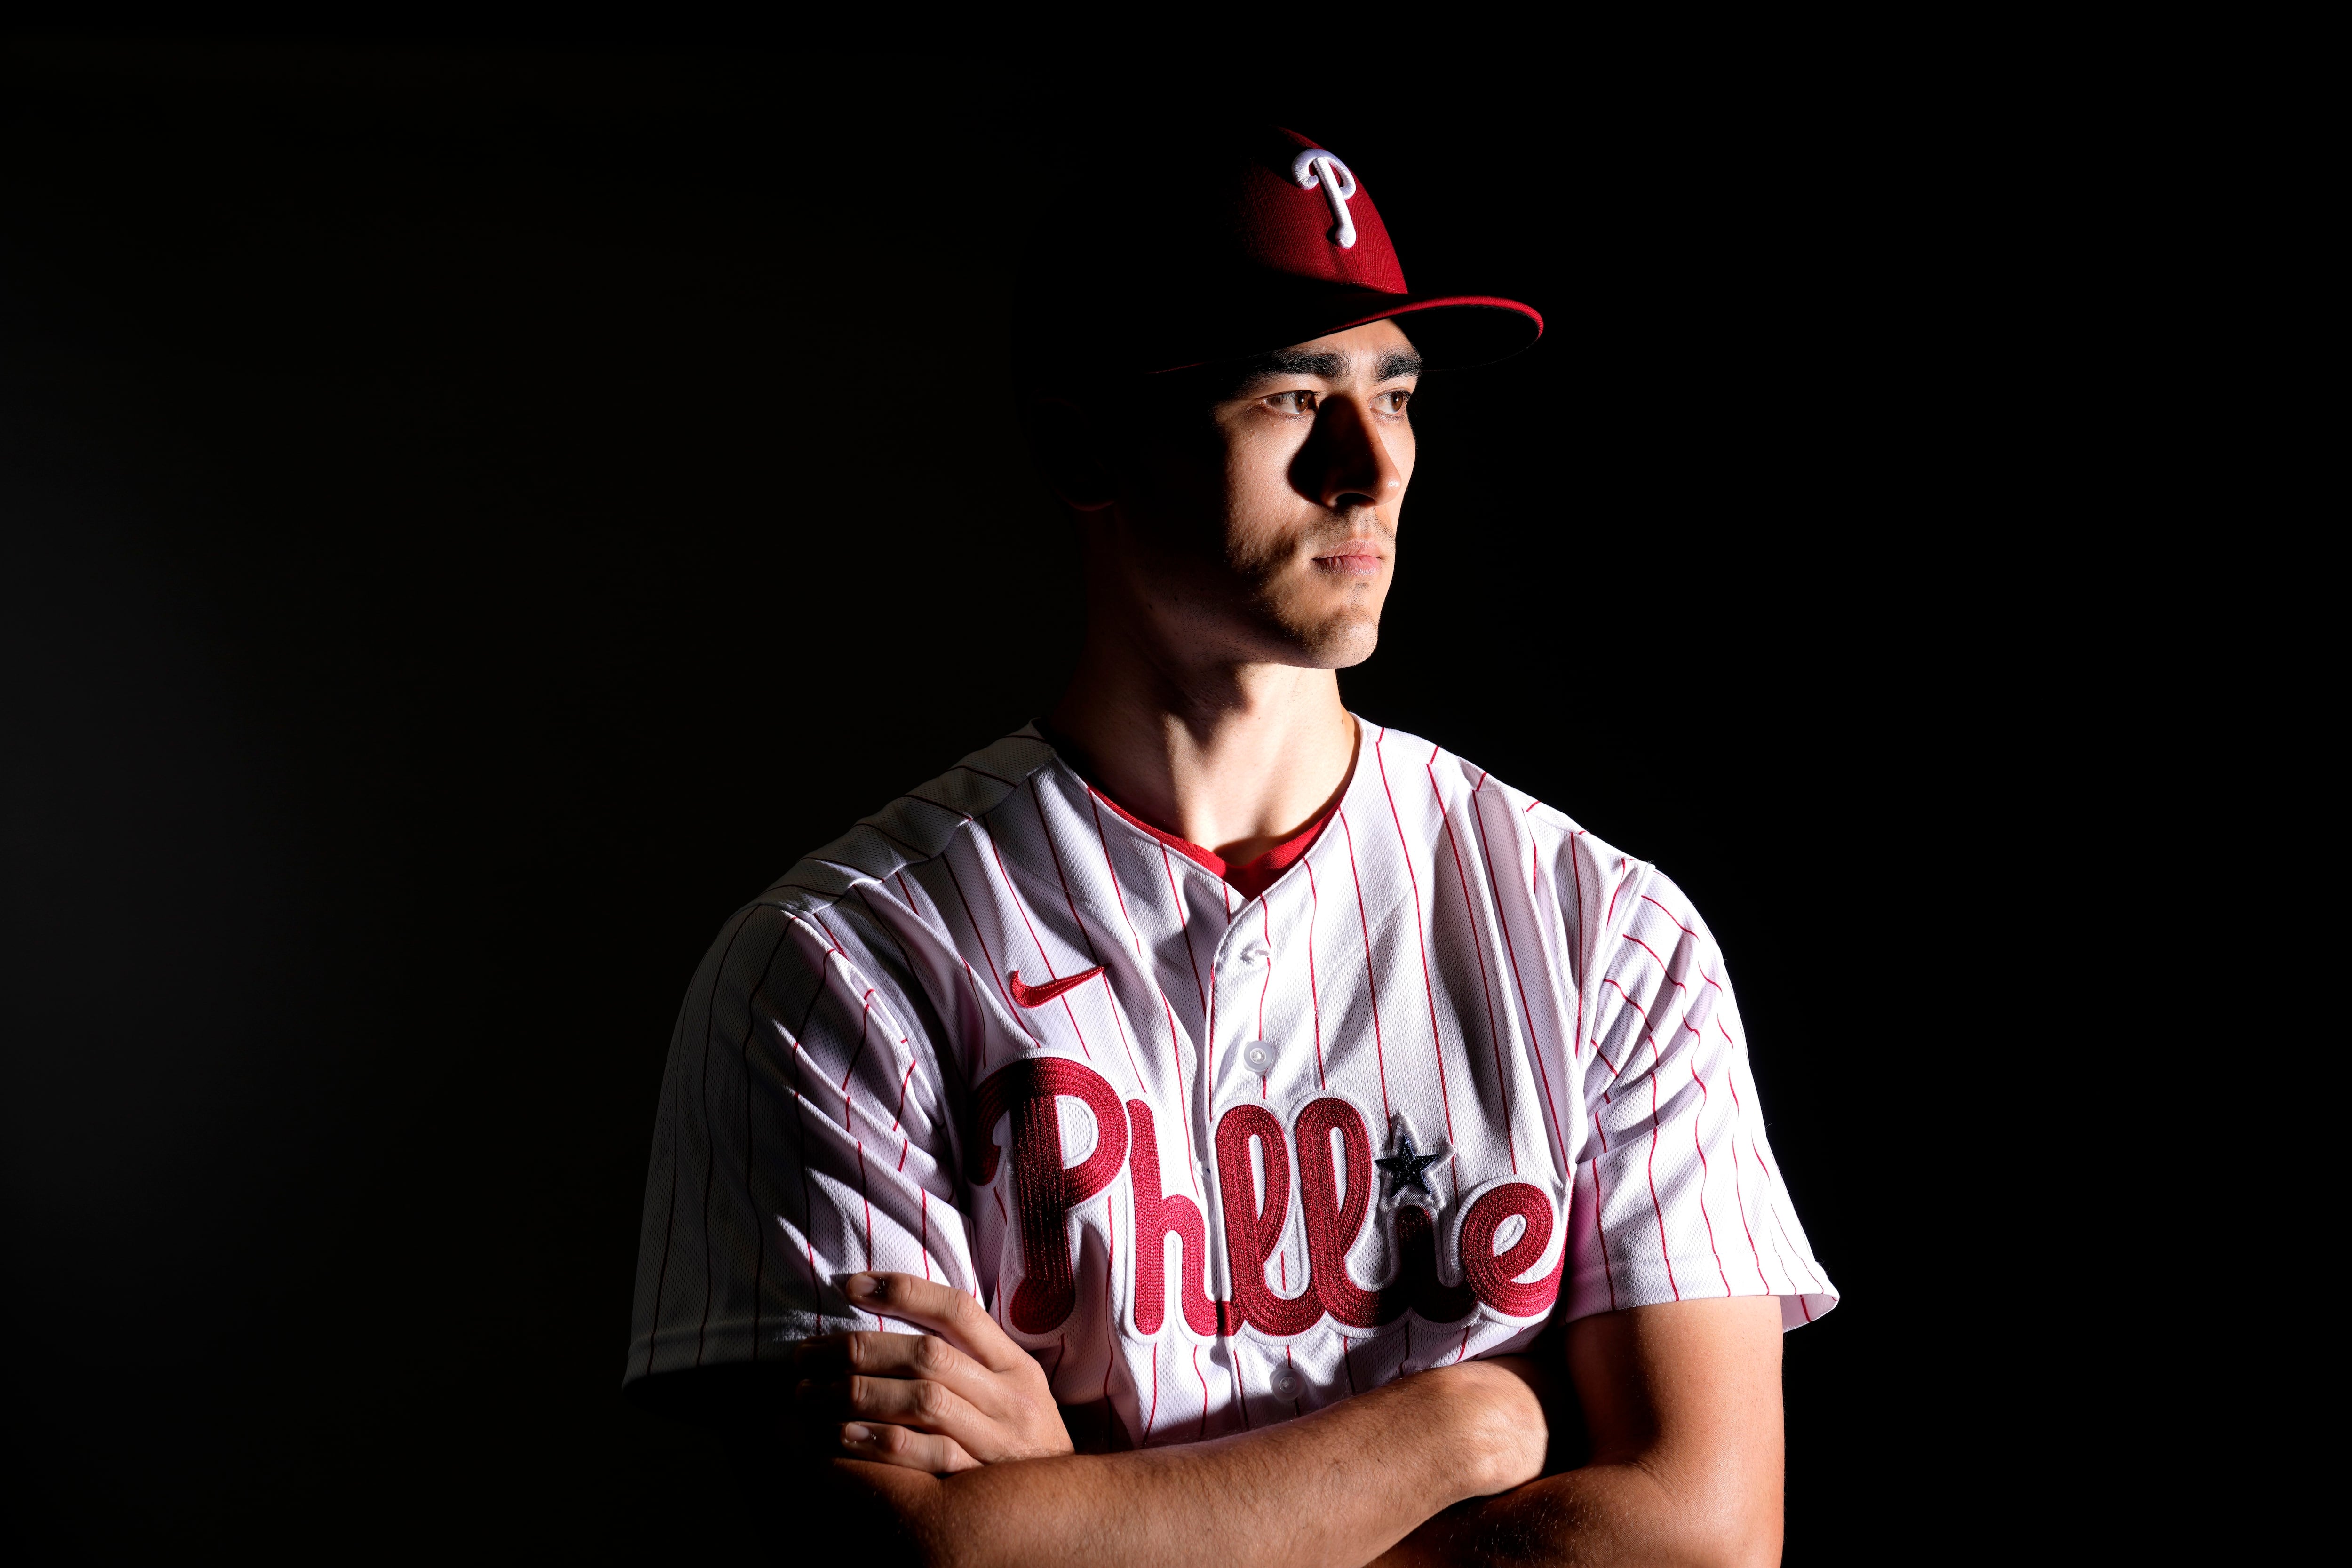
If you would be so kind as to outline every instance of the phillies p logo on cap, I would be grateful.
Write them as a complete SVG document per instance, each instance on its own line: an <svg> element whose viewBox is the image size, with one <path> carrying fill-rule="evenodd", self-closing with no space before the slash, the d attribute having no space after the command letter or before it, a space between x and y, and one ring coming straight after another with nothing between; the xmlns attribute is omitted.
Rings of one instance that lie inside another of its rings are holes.
<svg viewBox="0 0 2352 1568"><path fill-rule="evenodd" d="M1358 187L1351 172L1330 153L1315 146L1300 152L1292 162L1292 177L1303 189L1324 189L1335 220L1329 235L1332 243L1343 249L1352 248L1356 242L1356 231L1347 206L1348 200L1357 195Z"/></svg>
<svg viewBox="0 0 2352 1568"><path fill-rule="evenodd" d="M1459 365L1504 357L1533 343L1543 329L1540 315L1525 303L1491 295L1412 291L1365 173L1339 153L1286 128L1172 132L1074 149L1023 261L1016 291L1015 342L1030 375L1159 373L1271 350L1379 320L1395 318L1432 365Z"/></svg>

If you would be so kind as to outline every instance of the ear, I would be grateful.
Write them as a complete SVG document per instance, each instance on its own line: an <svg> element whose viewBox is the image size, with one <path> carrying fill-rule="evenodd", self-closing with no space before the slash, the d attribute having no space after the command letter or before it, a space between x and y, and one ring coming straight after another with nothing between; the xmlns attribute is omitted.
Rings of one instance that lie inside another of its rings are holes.
<svg viewBox="0 0 2352 1568"><path fill-rule="evenodd" d="M1103 453L1100 427L1089 413L1067 398L1040 395L1031 400L1028 423L1034 454L1047 484L1063 501L1076 510L1092 512L1109 507L1116 499L1116 486Z"/></svg>

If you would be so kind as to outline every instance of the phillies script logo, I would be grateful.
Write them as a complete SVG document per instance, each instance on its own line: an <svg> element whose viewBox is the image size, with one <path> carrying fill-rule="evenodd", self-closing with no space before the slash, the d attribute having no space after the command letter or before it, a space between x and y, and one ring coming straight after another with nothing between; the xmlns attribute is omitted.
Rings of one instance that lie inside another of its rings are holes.
<svg viewBox="0 0 2352 1568"><path fill-rule="evenodd" d="M994 1182L1004 1152L995 1139L998 1123L1009 1121L1012 1185L1024 1271L1008 1306L1013 1326L1030 1334L1048 1333L1067 1320L1076 1302L1067 1217L1076 1205L1104 1192L1125 1166L1133 1187L1132 1298L1138 1331L1157 1335L1167 1314L1166 1236L1180 1237L1179 1307L1192 1331L1206 1338L1250 1325L1271 1336L1298 1335L1328 1317L1362 1331L1394 1322L1410 1310L1436 1324L1460 1321L1483 1303L1507 1318L1535 1319L1549 1311L1556 1298L1566 1252L1541 1279L1519 1280L1543 1257L1556 1226L1553 1202L1540 1187L1517 1180L1493 1184L1475 1194L1459 1226L1460 1285L1444 1284L1436 1268L1437 1227L1426 1208L1405 1203L1394 1208L1396 1279L1374 1289L1358 1283L1346 1262L1372 1210L1372 1148L1362 1114L1345 1099L1326 1095L1305 1105L1289 1129L1265 1106L1244 1103L1226 1110L1215 1129L1215 1152L1234 1300L1213 1300L1204 1290L1206 1240L1202 1215L1189 1197L1163 1193L1152 1114L1141 1100L1122 1102L1108 1080L1076 1061L1042 1056L1010 1064L984 1079L976 1096L974 1136L967 1141L967 1178L978 1186ZM1295 1298L1277 1295L1265 1276L1291 1213L1291 1146L1295 1143L1309 1269L1306 1289ZM1083 1102L1098 1128L1093 1151L1076 1166L1066 1163L1056 1099ZM1521 1222L1516 1237L1497 1250L1497 1239L1514 1216ZM1263 1191L1255 1173L1254 1142L1265 1174Z"/></svg>

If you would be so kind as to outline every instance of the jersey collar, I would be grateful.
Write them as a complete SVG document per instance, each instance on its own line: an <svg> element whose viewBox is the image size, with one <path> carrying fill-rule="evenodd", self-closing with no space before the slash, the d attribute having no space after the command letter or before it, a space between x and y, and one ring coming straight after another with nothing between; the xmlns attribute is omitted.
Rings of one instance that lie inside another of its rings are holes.
<svg viewBox="0 0 2352 1568"><path fill-rule="evenodd" d="M1213 850L1155 826L1108 795L1082 763L1079 751L1042 720L1032 721L1031 730L1055 752L1055 757L1076 775L1091 795L1132 826L1214 874L1248 899L1258 898L1307 852L1342 806L1353 784L1362 751L1362 721L1357 720L1359 742L1349 773L1327 804L1297 833L1244 863L1230 863Z"/></svg>

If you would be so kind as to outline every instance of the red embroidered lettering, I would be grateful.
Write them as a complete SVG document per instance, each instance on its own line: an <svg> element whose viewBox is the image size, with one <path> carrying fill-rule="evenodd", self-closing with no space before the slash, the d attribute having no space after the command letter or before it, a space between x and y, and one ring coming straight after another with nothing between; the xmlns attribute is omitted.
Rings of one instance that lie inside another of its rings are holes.
<svg viewBox="0 0 2352 1568"><path fill-rule="evenodd" d="M1397 1275L1386 1288L1372 1291L1359 1285L1348 1268L1348 1254L1360 1235L1373 1194L1372 1158L1367 1128L1360 1112L1345 1100L1328 1096L1307 1104L1295 1123L1302 1205L1308 1250L1308 1293L1321 1309L1345 1326L1368 1330L1396 1321L1410 1309L1434 1324L1457 1322L1474 1311L1478 1300L1468 1284L1444 1285L1436 1270L1436 1227L1426 1209L1408 1204L1395 1210ZM1235 1256L1236 1293L1250 1321L1267 1327L1247 1285L1264 1279L1263 1260L1280 1236L1287 1184L1273 1180L1278 1152L1269 1141L1267 1211L1243 1224L1231 1218L1246 1202L1235 1198L1232 1171L1248 1172L1246 1142L1236 1136L1230 1153L1224 1129L1234 1120L1231 1111L1220 1128L1220 1163L1224 1168L1229 1233L1256 1249L1255 1262ZM1298 1307L1266 1293L1283 1327L1269 1331L1297 1332ZM1265 1119L1251 1125L1252 1135L1263 1136L1275 1119L1255 1107L1237 1107ZM1335 1131L1340 1142L1336 1163L1331 1142Z"/></svg>
<svg viewBox="0 0 2352 1568"><path fill-rule="evenodd" d="M1300 1192L1309 1258L1309 1283L1316 1297L1335 1320L1352 1328L1371 1329L1401 1314L1404 1299L1391 1301L1357 1285L1348 1269L1347 1255L1362 1229L1371 1194L1371 1154L1366 1129L1360 1114L1344 1100L1323 1097L1304 1108L1296 1124L1300 1172ZM1345 1182L1333 1159L1332 1132L1339 1134Z"/></svg>
<svg viewBox="0 0 2352 1568"><path fill-rule="evenodd" d="M1129 1166L1134 1214L1134 1312L1137 1330L1146 1335L1158 1334L1166 1317L1165 1237L1172 1231L1180 1240L1180 1308L1189 1326L1201 1337L1213 1337L1222 1331L1221 1317L1207 1297L1204 1286L1206 1241L1203 1217L1190 1198L1181 1194L1163 1194L1153 1120L1146 1103L1132 1100L1126 1104L1130 1123Z"/></svg>
<svg viewBox="0 0 2352 1568"><path fill-rule="evenodd" d="M1282 1338L1307 1331L1327 1314L1346 1328L1365 1331L1396 1322L1409 1310L1433 1324L1455 1324L1471 1316L1482 1302L1507 1318L1543 1317L1557 1300L1565 1254L1542 1279L1523 1282L1518 1277L1538 1263L1557 1227L1553 1203L1541 1188L1525 1182L1504 1182L1477 1194L1461 1220L1461 1282L1447 1284L1438 1271L1436 1220L1418 1204L1400 1204L1393 1212L1396 1275L1384 1288L1366 1289L1351 1274L1348 1259L1372 1209L1375 1192L1372 1151L1363 1113L1345 1099L1325 1095L1303 1108L1293 1127L1308 1266L1299 1296L1279 1296L1266 1276L1289 1216L1291 1140L1270 1110L1250 1102L1231 1107L1215 1131L1220 1191L1234 1295L1231 1302L1209 1299L1201 1282L1202 1218L1181 1196L1162 1196L1152 1119L1142 1101L1128 1103L1138 1246L1135 1249L1136 1323L1143 1333L1156 1332L1167 1317L1164 1237L1171 1230L1181 1238L1180 1301L1187 1321L1202 1335L1233 1333L1244 1323ZM1497 1254L1496 1238L1514 1215L1524 1223L1520 1234ZM1254 1166L1263 1160L1263 1192Z"/></svg>
<svg viewBox="0 0 2352 1568"><path fill-rule="evenodd" d="M1536 1280L1522 1282L1517 1278L1538 1261L1555 1228L1551 1203L1541 1190L1528 1184L1513 1182L1490 1188L1471 1205L1461 1227L1461 1251L1465 1281L1480 1301L1514 1319L1543 1316L1556 1300L1565 1259L1566 1247L1549 1273ZM1495 1239L1504 1222L1514 1214L1525 1219L1524 1232L1498 1257L1494 1251Z"/></svg>
<svg viewBox="0 0 2352 1568"><path fill-rule="evenodd" d="M1001 1153L993 1131L999 1120L1010 1116L1013 1204L1023 1256L1024 1276L1009 1305L1014 1328L1030 1334L1048 1332L1067 1320L1076 1302L1067 1215L1074 1206L1103 1191L1118 1174L1128 1149L1128 1121L1120 1099L1105 1079L1076 1061L1041 1056L1011 1063L984 1079L976 1094L973 1134L967 1142L966 1177L977 1186L994 1181ZM1055 1100L1061 1095L1085 1102L1097 1125L1095 1147L1084 1163L1067 1167Z"/></svg>
<svg viewBox="0 0 2352 1568"><path fill-rule="evenodd" d="M1266 1264L1277 1249L1290 1207L1290 1159L1285 1131L1279 1121L1262 1106L1245 1103L1233 1107L1221 1117L1216 1132L1217 1161L1236 1306L1242 1318L1270 1335L1287 1336L1304 1332L1320 1321L1324 1309L1309 1279L1299 1296L1286 1299L1276 1294L1265 1277ZM1257 1193L1249 1145L1255 1141L1263 1151L1266 1186L1263 1194Z"/></svg>

